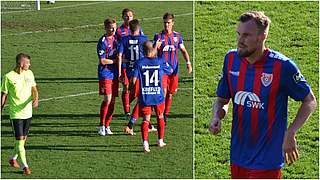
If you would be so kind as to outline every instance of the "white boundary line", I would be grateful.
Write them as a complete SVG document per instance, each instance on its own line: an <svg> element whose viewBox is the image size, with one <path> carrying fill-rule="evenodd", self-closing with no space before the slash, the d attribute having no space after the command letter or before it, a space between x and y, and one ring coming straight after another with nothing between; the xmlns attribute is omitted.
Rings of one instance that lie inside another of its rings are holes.
<svg viewBox="0 0 320 180"><path fill-rule="evenodd" d="M97 94L100 92L98 91L89 91L91 92L87 92L75 94L68 95L56 97L53 97L44 99L40 99L39 102L43 102L47 101L56 100L67 98L74 97L83 96L93 94ZM189 88L178 88L178 90L182 91L193 90L193 88L191 87ZM119 91L123 89L121 88L119 88ZM8 105L7 103L4 107L8 106Z"/></svg>
<svg viewBox="0 0 320 180"><path fill-rule="evenodd" d="M86 92L82 93L74 94L63 96L48 98L44 99L40 99L39 102L43 102L48 101L62 99L72 97L85 96L83 95L97 94L100 92L98 91L93 91L89 92ZM189 88L178 88L178 90L183 91L192 90L193 88L191 87ZM123 89L121 88L119 88L119 91Z"/></svg>
<svg viewBox="0 0 320 180"><path fill-rule="evenodd" d="M106 2L97 2L91 3L81 4L73 5L61 6L57 7L45 8L41 9L41 11L46 10L56 9L65 8L73 7L84 6L96 4L99 4L104 3L109 1L104 1ZM5 12L1 12L1 14L7 14L16 13L27 12L36 11L34 10L24 10L20 11L15 11Z"/></svg>
<svg viewBox="0 0 320 180"><path fill-rule="evenodd" d="M48 32L53 32L69 30L78 29L82 29L92 27L101 26L104 24L102 23L100 24L93 25L95 24L84 25L73 27L67 27L56 29L43 30L33 31L23 32L19 33L5 34L1 35L2 37L9 36L15 36L31 34L37 33ZM163 17L158 16L160 17L143 18L141 18L141 21L145 21L157 19L161 19ZM184 14L180 14L174 15L177 17L182 16L186 16L193 15L193 13L182 13Z"/></svg>

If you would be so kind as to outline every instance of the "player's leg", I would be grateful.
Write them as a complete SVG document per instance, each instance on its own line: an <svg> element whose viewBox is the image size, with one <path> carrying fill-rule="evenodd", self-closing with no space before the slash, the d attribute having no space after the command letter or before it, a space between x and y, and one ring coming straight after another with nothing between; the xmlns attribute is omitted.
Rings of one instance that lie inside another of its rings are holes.
<svg viewBox="0 0 320 180"><path fill-rule="evenodd" d="M148 138L148 129L150 128L148 128L150 120L151 114L152 113L151 110L151 106L143 106L145 107L141 107L141 109L143 116L143 121L141 125L141 132L143 144L143 148L145 152L150 152Z"/></svg>
<svg viewBox="0 0 320 180"><path fill-rule="evenodd" d="M124 77L122 84L123 84L122 99L123 109L127 119L130 117L130 110L129 93L129 81L126 71L126 69L122 69L123 79Z"/></svg>
<svg viewBox="0 0 320 180"><path fill-rule="evenodd" d="M158 141L157 143L159 147L163 147L167 144L164 143L164 139L165 125L163 113L164 113L165 104L164 102L158 105L154 106L155 107L155 111L157 116L157 122L158 126L157 124L158 134Z"/></svg>
<svg viewBox="0 0 320 180"><path fill-rule="evenodd" d="M20 119L16 119L12 120L12 122L14 130L16 140L15 145L15 151L13 156L9 161L10 165L16 168L19 168L20 166L15 158L18 158L20 161L22 165L23 170L25 175L30 175L31 173L31 171L27 163L26 156L25 145L26 137L29 127L31 121L31 117L30 119L24 119L26 120Z"/></svg>
<svg viewBox="0 0 320 180"><path fill-rule="evenodd" d="M14 147L13 154L10 158L9 160L10 166L14 167L15 168L20 168L20 166L17 160L19 156L19 147L20 143L19 140L23 140L24 139L23 134L23 122L22 120L14 119L12 120L10 120L12 128L14 132L15 139L16 139Z"/></svg>
<svg viewBox="0 0 320 180"><path fill-rule="evenodd" d="M26 142L28 135L31 124L32 118L27 119L23 120L23 135L24 141L23 146L22 153L24 152L24 156L23 154L20 155L22 164L22 169L23 167L24 173L25 175L29 175L31 174L31 170L28 165L27 163L26 156L26 149L25 151Z"/></svg>
<svg viewBox="0 0 320 180"><path fill-rule="evenodd" d="M115 78L112 82L112 92L111 101L108 107L108 111L106 116L106 120L105 127L106 125L105 131L106 129L106 134L109 135L113 134L110 127L110 123L112 119L113 115L115 102L115 98L119 96L118 95L119 81L116 79Z"/></svg>
<svg viewBox="0 0 320 180"><path fill-rule="evenodd" d="M178 87L178 75L170 75L172 76L168 76L168 82L167 80L168 84L168 92L166 93L165 106L165 110L164 114L165 118L165 122L167 123L167 119L170 111L171 109L172 100L173 96L177 91Z"/></svg>
<svg viewBox="0 0 320 180"><path fill-rule="evenodd" d="M99 94L104 96L100 108L100 121L98 129L98 134L105 136L105 132L106 118L108 112L108 108L111 101L112 91L112 80L100 80L99 83Z"/></svg>
<svg viewBox="0 0 320 180"><path fill-rule="evenodd" d="M127 127L125 127L124 131L125 133L130 135L134 135L133 128L134 125L139 117L139 103L137 100L136 104L133 109L133 113L132 113L129 121L127 125Z"/></svg>

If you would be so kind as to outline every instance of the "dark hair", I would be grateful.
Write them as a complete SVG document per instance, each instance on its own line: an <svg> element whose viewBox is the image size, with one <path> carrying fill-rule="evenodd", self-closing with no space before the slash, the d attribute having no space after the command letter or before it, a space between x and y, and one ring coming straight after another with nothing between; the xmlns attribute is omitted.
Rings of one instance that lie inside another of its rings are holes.
<svg viewBox="0 0 320 180"><path fill-rule="evenodd" d="M133 20L129 22L129 27L131 32L135 32L136 31L140 28L140 24L139 20L135 19L133 19Z"/></svg>
<svg viewBox="0 0 320 180"><path fill-rule="evenodd" d="M20 64L19 63L22 58L26 58L30 60L31 60L31 58L28 54L22 53L20 53L16 55L16 64Z"/></svg>
<svg viewBox="0 0 320 180"><path fill-rule="evenodd" d="M108 19L105 19L104 23L104 27L106 27L112 24L116 23L116 20L111 18L106 18Z"/></svg>
<svg viewBox="0 0 320 180"><path fill-rule="evenodd" d="M268 29L271 22L271 21L268 16L265 15L264 12L260 11L250 11L242 14L241 15L239 18L239 21L244 23L245 22L252 20L255 22L258 28L260 33L262 32L266 32Z"/></svg>
<svg viewBox="0 0 320 180"><path fill-rule="evenodd" d="M132 9L126 8L122 10L122 17L124 17L126 13L131 12L134 14L134 11Z"/></svg>
<svg viewBox="0 0 320 180"><path fill-rule="evenodd" d="M174 15L171 13L168 12L163 15L163 20L168 19L172 19L174 22Z"/></svg>

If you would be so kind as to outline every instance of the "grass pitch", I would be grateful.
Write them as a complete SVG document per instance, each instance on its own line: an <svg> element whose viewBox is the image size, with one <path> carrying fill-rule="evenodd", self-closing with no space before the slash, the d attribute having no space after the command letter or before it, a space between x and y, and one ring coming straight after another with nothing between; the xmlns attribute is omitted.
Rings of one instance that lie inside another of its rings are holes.
<svg viewBox="0 0 320 180"><path fill-rule="evenodd" d="M141 118L134 128L137 136L126 136L122 131L127 123L124 119L120 97L116 99L115 113L110 125L115 135L103 137L97 135L96 128L99 122L99 110L102 98L98 96L97 65L96 45L99 38L104 32L103 22L106 17L116 17L120 26L122 8L128 7L134 9L137 18L141 20L144 33L152 40L154 33L162 31L162 15L168 11L173 12L176 16L175 30L181 32L191 58L193 42L192 2L63 2L57 1L54 5L48 5L43 3L40 11L14 12L5 12L1 14L1 72L2 76L14 67L15 55L21 51L31 55L32 69L35 75L40 97L39 109L35 110L26 149L28 162L34 173L27 178L172 178L192 178L193 148L193 132L192 89L193 79L191 75L187 75L184 61L181 54L180 59L181 66L179 90L173 101L171 113L165 134L166 147L162 149L156 147L157 133L149 134L151 152L147 154L143 153L140 130ZM1 129L1 178L25 178L20 170L11 169L7 161L13 150L14 140L8 118L7 107L2 114ZM152 123L156 123L154 117Z"/></svg>
<svg viewBox="0 0 320 180"><path fill-rule="evenodd" d="M232 108L223 121L222 132L217 136L212 136L208 131L208 126L211 119L211 113L212 103L215 98L215 91L221 74L224 56L228 50L236 47L236 31L237 20L241 13L250 10L259 10L263 11L270 17L272 22L270 28L269 37L266 43L268 47L280 52L294 60L311 86L316 96L319 92L318 85L319 71L318 72L319 62L318 50L319 30L319 7L318 2L195 2L195 9L195 87L195 178L230 178L229 161L230 132L232 116ZM310 178L315 179L319 177L319 113L317 110L297 133L297 140L301 157L299 160L290 166L285 166L282 172L283 174L282 178L298 179L303 178ZM289 105L288 122L292 122L300 103L290 100Z"/></svg>

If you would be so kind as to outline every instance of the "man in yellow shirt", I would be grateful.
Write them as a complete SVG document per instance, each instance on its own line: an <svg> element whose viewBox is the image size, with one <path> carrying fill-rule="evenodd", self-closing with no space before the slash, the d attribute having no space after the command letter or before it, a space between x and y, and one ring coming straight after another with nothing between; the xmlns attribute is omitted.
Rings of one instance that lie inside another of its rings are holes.
<svg viewBox="0 0 320 180"><path fill-rule="evenodd" d="M30 65L30 56L23 53L19 53L16 57L16 66L13 70L6 74L4 76L2 80L1 93L1 112L3 108L7 99L9 104L9 111L11 122L13 127L16 140L15 145L14 151L14 155L10 158L9 162L11 166L17 168L21 168L17 160L18 156L21 162L24 175L30 175L31 171L28 165L26 160L25 141L26 141L32 117L32 107L38 107L38 93L33 72L29 69Z"/></svg>

